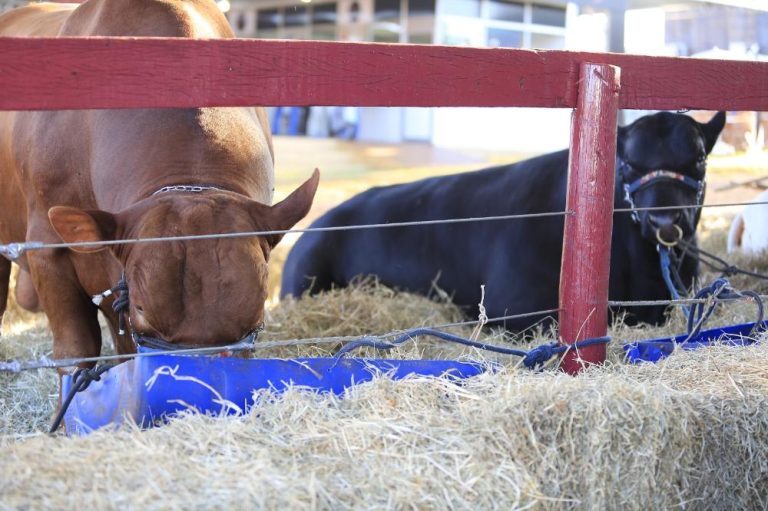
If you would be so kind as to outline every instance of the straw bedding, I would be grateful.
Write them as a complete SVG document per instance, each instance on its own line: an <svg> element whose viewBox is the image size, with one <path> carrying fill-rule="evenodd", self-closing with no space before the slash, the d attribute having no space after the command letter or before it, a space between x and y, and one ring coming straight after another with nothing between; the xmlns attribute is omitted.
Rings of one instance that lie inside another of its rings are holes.
<svg viewBox="0 0 768 511"><path fill-rule="evenodd" d="M84 438L50 437L43 434L55 405L57 377L50 370L0 376L0 508L95 508L99 509L286 508L625 509L768 509L768 352L764 344L743 348L715 347L687 353L681 352L660 363L634 366L623 363L619 345L610 346L608 364L573 378L549 369L536 374L517 366L517 359L506 359L498 371L458 383L438 379L413 377L399 382L383 377L351 389L341 398L296 389L280 395L260 392L259 407L244 417L219 418L189 414L155 430L101 431ZM353 289L333 292L322 299L283 303L272 308L266 338L277 339L381 333L400 328L453 322L460 318L459 310L445 302L396 293L370 281ZM50 338L40 321L32 326L6 325L0 348L1 358L37 356L50 350ZM649 338L683 331L681 316L676 311L665 329L613 327L614 339ZM476 359L485 355L472 351L445 351L433 343L423 341L400 349L394 356L446 356ZM742 304L721 308L711 325L753 320L753 306ZM270 352L269 356L325 355L335 348L331 344ZM482 338L498 343L511 343L503 332L483 331ZM551 333L540 329L536 333L538 344ZM462 326L452 331L468 336L472 330ZM713 234L705 243L720 243Z"/></svg>

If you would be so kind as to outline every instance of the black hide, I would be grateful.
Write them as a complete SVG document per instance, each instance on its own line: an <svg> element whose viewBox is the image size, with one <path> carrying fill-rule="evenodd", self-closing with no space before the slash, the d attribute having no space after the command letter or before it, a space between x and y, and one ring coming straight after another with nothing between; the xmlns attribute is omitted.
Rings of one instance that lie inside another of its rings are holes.
<svg viewBox="0 0 768 511"><path fill-rule="evenodd" d="M357 275L376 275L386 286L426 295L434 292L434 285L446 291L471 316L477 315L482 283L485 287L485 305L489 318L557 308L564 217L544 218L314 233L305 233L290 252L283 271L281 295L300 296L310 289L313 294L335 286L344 287ZM406 184L373 188L337 206L311 225L320 227L565 211L568 155L567 149L516 163L463 174L432 178ZM724 125L725 115L720 111L709 123L701 124L685 115L664 112L641 118L618 131L617 157L626 165L618 165L614 208L627 208L622 185L654 170L668 170L703 181L706 158ZM610 300L654 300L671 298L661 276L655 239L657 227L675 222L689 239L695 239L698 209L639 213L640 224L634 222L629 213L615 213L611 254ZM696 191L667 179L645 186L633 196L637 207L695 205ZM626 321L658 324L664 320L664 307L629 307ZM696 260L684 257L680 273L684 284L690 288L697 273ZM506 320L503 325L510 330L522 330L541 317Z"/></svg>

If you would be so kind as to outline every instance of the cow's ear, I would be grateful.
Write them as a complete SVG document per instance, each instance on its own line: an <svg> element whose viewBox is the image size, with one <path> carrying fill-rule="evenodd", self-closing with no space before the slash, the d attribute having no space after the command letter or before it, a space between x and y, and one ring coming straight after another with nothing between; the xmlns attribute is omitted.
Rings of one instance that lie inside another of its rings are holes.
<svg viewBox="0 0 768 511"><path fill-rule="evenodd" d="M725 125L726 119L726 113L723 111L718 111L709 122L700 125L705 137L706 151L708 155L713 148L719 136Z"/></svg>
<svg viewBox="0 0 768 511"><path fill-rule="evenodd" d="M311 177L282 201L270 207L254 202L252 212L255 221L260 225L267 223L269 230L288 230L307 215L311 207L319 182L319 170L315 169ZM284 234L275 234L267 237L270 246L274 247L282 238Z"/></svg>
<svg viewBox="0 0 768 511"><path fill-rule="evenodd" d="M86 211L77 208L65 206L54 206L47 212L53 228L65 243L91 243L113 239L117 228L115 216L110 213L96 210ZM85 253L94 252L107 248L102 245L91 245L93 246L72 247L73 251Z"/></svg>

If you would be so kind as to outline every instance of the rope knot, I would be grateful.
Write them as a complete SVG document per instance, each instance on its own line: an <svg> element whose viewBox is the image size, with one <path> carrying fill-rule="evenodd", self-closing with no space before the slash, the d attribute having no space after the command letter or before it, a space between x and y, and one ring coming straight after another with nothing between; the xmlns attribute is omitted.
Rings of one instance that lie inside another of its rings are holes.
<svg viewBox="0 0 768 511"><path fill-rule="evenodd" d="M102 374L112 368L112 364L99 365L92 368L79 368L71 375L71 385L68 394L64 399L54 419L49 432L51 434L55 432L60 426L63 420L67 410L71 402L76 394L87 389L91 382L96 381L100 381Z"/></svg>
<svg viewBox="0 0 768 511"><path fill-rule="evenodd" d="M529 351L523 358L523 363L527 368L532 369L543 365L559 352L558 345L553 343L554 344L547 344L541 345Z"/></svg>
<svg viewBox="0 0 768 511"><path fill-rule="evenodd" d="M96 306L100 306L104 299L118 292L112 304L113 311L118 314L118 331L119 335L125 335L125 314L129 308L129 297L127 281L126 280L124 274L115 286L103 292L92 297L92 301Z"/></svg>

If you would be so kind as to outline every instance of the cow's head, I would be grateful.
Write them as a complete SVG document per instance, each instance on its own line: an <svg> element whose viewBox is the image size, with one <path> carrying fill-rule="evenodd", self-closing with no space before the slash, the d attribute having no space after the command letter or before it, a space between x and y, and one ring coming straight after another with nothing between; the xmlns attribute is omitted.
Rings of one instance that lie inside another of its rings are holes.
<svg viewBox="0 0 768 511"><path fill-rule="evenodd" d="M617 153L618 180L627 203L638 209L634 214L644 238L655 243L661 242L674 243L679 239L693 236L700 214L700 209L687 207L697 205L704 197L706 160L725 124L725 112L718 112L708 123L700 123L685 115L665 112L643 117L631 124L618 130ZM656 207L668 208L661 210L642 210Z"/></svg>
<svg viewBox="0 0 768 511"><path fill-rule="evenodd" d="M123 266L125 279L129 290L129 316L131 328L134 332L176 344L207 346L228 344L238 341L262 324L267 293L267 265L271 249L282 239L281 233L263 236L112 245L108 246ZM308 214L319 180L317 169L314 175L284 200L272 206L261 204L236 193L214 189L193 193L177 192L156 194L117 214L100 211L87 211L63 206L51 208L49 217L56 231L66 243L97 242L109 240L159 238L222 233L287 230ZM103 245L72 248L80 252L92 252L108 248Z"/></svg>

